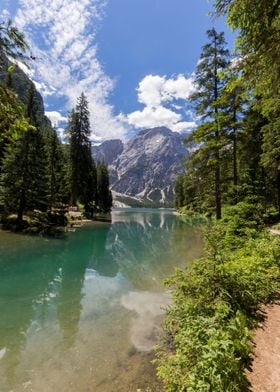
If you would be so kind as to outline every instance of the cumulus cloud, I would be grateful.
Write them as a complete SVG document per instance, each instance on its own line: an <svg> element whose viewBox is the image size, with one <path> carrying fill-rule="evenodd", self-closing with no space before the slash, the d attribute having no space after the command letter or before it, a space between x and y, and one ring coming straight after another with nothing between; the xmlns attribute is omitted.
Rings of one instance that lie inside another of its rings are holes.
<svg viewBox="0 0 280 392"><path fill-rule="evenodd" d="M63 116L60 112L56 111L46 111L46 115L50 120L53 126L56 127L57 127L62 123L66 121L67 121L67 117Z"/></svg>
<svg viewBox="0 0 280 392"><path fill-rule="evenodd" d="M186 101L195 90L193 76L186 78L184 75L180 74L173 78L167 78L166 76L152 75L147 75L139 84L137 89L139 102L145 105L144 109L133 112L125 116L125 115L120 116L121 120L137 128L144 128L160 126L165 126L176 132L181 132L193 128L196 124L194 120L190 115L190 111L185 112L192 121L184 121L182 114L177 112L182 109L182 105L177 104L178 99ZM171 107L165 107L168 103Z"/></svg>
<svg viewBox="0 0 280 392"><path fill-rule="evenodd" d="M195 127L195 122L191 121L191 122L182 121L181 122L182 118L181 114L175 112L169 109L162 106L154 107L147 106L141 111L136 111L127 115L126 119L129 124L138 128L147 128L152 127L165 126L174 131L179 132Z"/></svg>
<svg viewBox="0 0 280 392"><path fill-rule="evenodd" d="M114 137L123 137L128 129L114 115L114 109L108 102L108 98L114 86L114 82L105 74L98 58L96 41L95 37L96 31L92 26L97 26L101 19L104 8L107 0L20 0L15 22L26 34L36 60L33 65L35 72L33 79L40 83L42 93L46 96L54 93L68 99L65 109L69 109L75 105L77 97L84 91L88 99L91 116L91 123L93 131L93 139L100 136L104 139Z"/></svg>
<svg viewBox="0 0 280 392"><path fill-rule="evenodd" d="M180 99L188 99L190 95L194 92L194 82L193 77L186 78L184 75L180 74L176 78L172 78L168 79L164 76L152 75L148 75L139 83L138 92L138 98L139 102L147 106L154 107L159 107L162 103Z"/></svg>

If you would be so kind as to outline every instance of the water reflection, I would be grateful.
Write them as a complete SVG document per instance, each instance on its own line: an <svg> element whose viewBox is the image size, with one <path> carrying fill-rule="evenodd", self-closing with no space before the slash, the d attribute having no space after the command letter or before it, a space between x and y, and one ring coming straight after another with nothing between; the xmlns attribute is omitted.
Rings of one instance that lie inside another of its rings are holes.
<svg viewBox="0 0 280 392"><path fill-rule="evenodd" d="M113 243L112 255L119 267L119 271L139 290L153 289L153 291L162 290L162 285L163 279L171 273L175 266L182 265L185 260L190 260L201 255L201 234L199 228L195 229L187 226L178 218L171 213L158 210L156 212L153 210L143 213L135 212L125 211L116 211L113 215L113 223L109 235L109 243Z"/></svg>
<svg viewBox="0 0 280 392"><path fill-rule="evenodd" d="M113 239L108 240L108 235L112 227L107 224L99 225L99 229L95 231L92 241L93 241L93 245L92 254L89 263L89 267L95 270L102 276L112 277L116 276L119 270L118 265L114 258L114 245L117 240L117 236Z"/></svg>
<svg viewBox="0 0 280 392"><path fill-rule="evenodd" d="M166 293L135 292L134 292L132 291L122 297L121 300L122 305L127 309L135 313L135 315L132 319L130 331L130 339L137 350L147 352L151 351L154 345L159 338L160 328L159 318L163 316L165 312L164 308L170 303L170 296Z"/></svg>
<svg viewBox="0 0 280 392"><path fill-rule="evenodd" d="M111 224L101 222L86 226L60 240L26 237L10 234L0 233L0 390L38 390L47 391L46 377L52 380L48 390L74 391L75 380L80 391L87 390L79 385L82 374L85 385L96 385L95 390L104 392L112 390L112 381L108 374L117 379L124 363L131 360L131 346L140 351L149 351L157 338L160 319L163 313L162 307L168 303L168 297L164 292L162 280L171 273L176 265L182 265L185 259L190 260L201 253L201 237L198 230L189 229L178 219L169 213L149 211L139 213L131 211L114 211ZM70 377L74 387L69 386Z"/></svg>
<svg viewBox="0 0 280 392"><path fill-rule="evenodd" d="M7 248L1 248L0 279L0 350L6 355L2 355L0 373L3 379L5 377L8 385L12 386L15 375L16 369L21 359L21 353L26 343L27 337L27 331L32 322L34 310L34 304L47 289L48 283L56 273L58 263L54 262L50 265L45 263L45 247L50 245L43 243L41 251L35 250L35 259L31 256L34 255L28 247L24 246L24 254L16 253L13 248L10 253ZM19 243L23 246L22 237L18 237ZM40 314L44 315L44 303ZM2 234L4 238L6 241L6 233ZM29 261L25 263L25 257ZM41 265L37 269L37 263Z"/></svg>

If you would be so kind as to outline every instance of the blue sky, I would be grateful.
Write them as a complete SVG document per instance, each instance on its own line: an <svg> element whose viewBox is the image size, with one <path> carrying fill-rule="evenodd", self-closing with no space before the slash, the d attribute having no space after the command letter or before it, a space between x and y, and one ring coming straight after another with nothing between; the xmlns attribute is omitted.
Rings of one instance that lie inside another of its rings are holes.
<svg viewBox="0 0 280 392"><path fill-rule="evenodd" d="M187 100L193 89L193 74L203 45L206 39L205 31L214 26L219 31L225 31L229 47L233 48L233 36L222 19L215 20L207 15L211 8L211 3L206 0L39 0L3 0L1 4L1 13L5 16L9 15L26 34L33 53L37 58L28 72L43 95L48 115L57 127L63 127L67 113L75 103L76 98L83 90L88 97L94 140L113 138L126 138L142 128L164 125L175 131L184 132L195 126L195 117Z"/></svg>

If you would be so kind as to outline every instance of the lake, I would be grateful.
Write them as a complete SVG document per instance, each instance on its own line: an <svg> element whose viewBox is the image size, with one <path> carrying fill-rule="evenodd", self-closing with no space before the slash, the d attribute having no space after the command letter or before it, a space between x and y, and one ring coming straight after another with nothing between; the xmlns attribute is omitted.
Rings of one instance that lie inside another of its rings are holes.
<svg viewBox="0 0 280 392"><path fill-rule="evenodd" d="M163 280L175 271L175 267L183 267L202 254L202 237L200 228L184 223L183 219L169 210L121 209L112 212L112 223L90 223L58 239L0 232L0 391L71 392L89 391L98 392L146 390L149 385L156 391L162 390L156 379L154 366L150 362L152 358L152 348L160 336L160 326L164 313L164 308L170 303L170 295L163 284Z"/></svg>

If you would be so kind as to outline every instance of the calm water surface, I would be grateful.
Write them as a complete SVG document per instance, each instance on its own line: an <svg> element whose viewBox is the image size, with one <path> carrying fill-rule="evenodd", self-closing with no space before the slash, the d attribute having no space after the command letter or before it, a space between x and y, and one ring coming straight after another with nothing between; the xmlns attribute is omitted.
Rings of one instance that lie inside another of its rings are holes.
<svg viewBox="0 0 280 392"><path fill-rule="evenodd" d="M152 347L158 339L164 306L170 301L163 284L163 279L171 274L177 266L183 266L201 254L202 242L199 228L187 226L181 218L163 210L129 210L113 211L111 223L96 223L85 226L75 232L70 232L60 239L51 239L6 233L0 233L0 391L71 392L89 391L98 392L120 391L126 392L149 386L160 392L161 387L157 384L154 367L150 364Z"/></svg>

